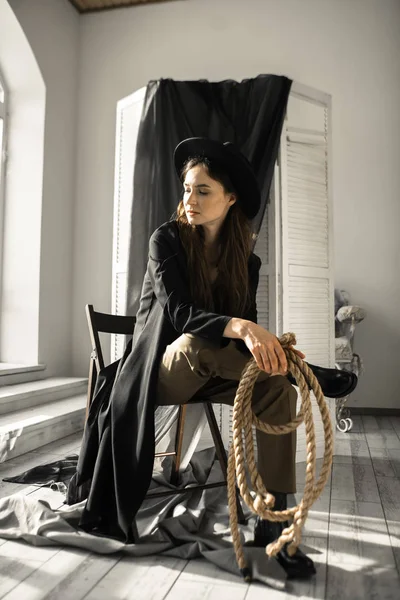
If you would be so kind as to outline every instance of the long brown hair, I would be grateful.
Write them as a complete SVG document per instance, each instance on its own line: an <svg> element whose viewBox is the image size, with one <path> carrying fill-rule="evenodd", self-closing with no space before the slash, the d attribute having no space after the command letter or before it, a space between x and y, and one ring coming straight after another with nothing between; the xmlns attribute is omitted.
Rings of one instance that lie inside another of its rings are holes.
<svg viewBox="0 0 400 600"><path fill-rule="evenodd" d="M204 247L204 231L202 226L189 225L182 200L177 207L176 216L181 240L187 256L191 292L197 306L204 309L238 317L242 317L249 304L248 267L248 259L251 252L252 233L249 220L242 211L237 201L232 205L227 214L219 234L220 255L218 261L218 272L213 294ZM231 181L226 173L210 162L206 157L188 159L181 173L182 183L189 169L199 165L203 166L210 177L219 182L223 186L226 193L237 194Z"/></svg>

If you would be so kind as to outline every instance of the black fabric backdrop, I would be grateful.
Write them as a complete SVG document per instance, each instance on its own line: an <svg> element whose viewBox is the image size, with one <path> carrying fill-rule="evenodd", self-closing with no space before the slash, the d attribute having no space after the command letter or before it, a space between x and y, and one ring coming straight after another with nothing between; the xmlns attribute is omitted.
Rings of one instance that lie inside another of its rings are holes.
<svg viewBox="0 0 400 600"><path fill-rule="evenodd" d="M240 82L229 80L220 82L198 81L175 81L168 78L150 82L147 86L137 141L131 216L131 234L128 260L127 303L127 314L135 315L138 309L142 284L147 262L149 238L154 230L173 216L182 193L182 186L175 172L173 161L173 150L182 139L195 136L202 136L235 143L252 163L261 189L262 199L260 211L253 221L253 231L258 234L265 211L279 146L282 127L292 81L284 76L262 75Z"/></svg>

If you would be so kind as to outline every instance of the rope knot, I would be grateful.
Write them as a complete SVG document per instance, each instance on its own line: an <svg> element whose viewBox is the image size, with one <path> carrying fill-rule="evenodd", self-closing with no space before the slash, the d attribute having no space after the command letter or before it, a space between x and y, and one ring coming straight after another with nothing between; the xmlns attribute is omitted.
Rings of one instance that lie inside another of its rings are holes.
<svg viewBox="0 0 400 600"><path fill-rule="evenodd" d="M295 346L297 342L295 334L291 332L290 332L283 334L279 339L280 344L283 348L287 348L291 346Z"/></svg>

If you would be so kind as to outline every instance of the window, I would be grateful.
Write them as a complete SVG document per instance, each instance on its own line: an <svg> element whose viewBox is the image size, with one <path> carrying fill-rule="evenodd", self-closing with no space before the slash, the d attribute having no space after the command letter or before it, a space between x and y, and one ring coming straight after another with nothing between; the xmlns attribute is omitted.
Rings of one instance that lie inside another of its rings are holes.
<svg viewBox="0 0 400 600"><path fill-rule="evenodd" d="M3 213L4 187L4 177L5 155L5 149L6 115L6 95L5 88L2 77L0 72L0 215L4 214ZM2 220L0 216L0 221Z"/></svg>
<svg viewBox="0 0 400 600"><path fill-rule="evenodd" d="M2 238L3 226L4 205L5 183L5 171L6 149L6 102L7 98L5 86L0 72L0 290L1 292L2 270L2 258L3 242Z"/></svg>

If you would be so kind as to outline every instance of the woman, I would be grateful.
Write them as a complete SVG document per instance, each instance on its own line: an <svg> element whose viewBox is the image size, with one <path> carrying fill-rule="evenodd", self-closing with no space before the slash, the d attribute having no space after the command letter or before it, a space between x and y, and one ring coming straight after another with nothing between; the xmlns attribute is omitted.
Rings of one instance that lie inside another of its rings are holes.
<svg viewBox="0 0 400 600"><path fill-rule="evenodd" d="M249 222L259 212L260 195L256 179L249 163L233 144L192 137L177 146L174 157L176 169L183 182L183 198L178 207L176 218L165 223L152 234L149 245L149 257L133 339L118 367L110 364L99 376L85 431L76 475L69 489L68 500L71 504L88 496L80 525L87 530L121 538L128 542L135 540L134 518L142 503L151 481L154 458L154 410L156 405L208 400L233 404L237 382L246 363L253 355L261 371L254 388L253 409L260 418L276 424L289 422L295 415L297 394L286 376L287 366L285 355L276 337L257 324L256 295L261 260L250 251L251 233ZM276 497L275 509L280 510L286 506L286 494L295 491L295 433L272 437L258 431L259 470L266 486ZM278 559L290 576L308 577L315 572L313 563L300 550L291 558L283 548ZM284 525L257 520L254 543L264 546L278 537Z"/></svg>
<svg viewBox="0 0 400 600"><path fill-rule="evenodd" d="M240 375L252 355L261 371L254 388L252 403L254 411L260 419L276 424L283 424L295 418L297 393L285 376L287 372L286 356L276 336L257 324L256 297L260 259L251 252L252 233L249 220L257 214L260 204L260 196L256 180L250 165L232 144L224 144L206 139L192 138L180 143L175 152L175 165L183 184L183 197L178 207L176 220L163 225L153 234L150 244L150 255L160 262L159 268L165 272L173 267L165 262L174 260L162 248L164 237L173 232L178 233L188 264L190 298L196 298L198 315L194 307L184 328L178 325L177 330L185 332L166 348L159 368L157 402L166 405L205 400L220 403L233 404ZM286 508L286 494L296 492L295 459L296 433L279 436L268 435L257 431L258 467L266 488L276 496L276 509ZM308 577L315 573L313 562L299 550L294 557L289 557L284 549L277 558L290 576ZM255 530L255 544L264 547L278 537L286 524L264 522L258 519ZM178 318L177 314L169 316L174 322ZM306 357L300 351L294 350L301 358Z"/></svg>

